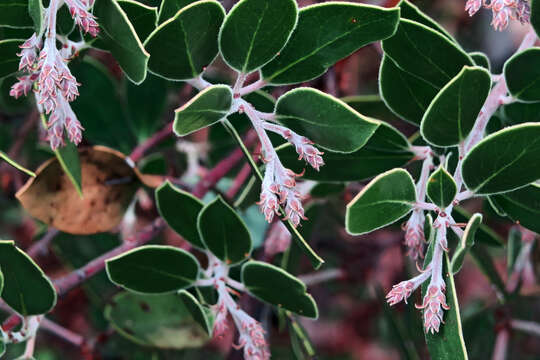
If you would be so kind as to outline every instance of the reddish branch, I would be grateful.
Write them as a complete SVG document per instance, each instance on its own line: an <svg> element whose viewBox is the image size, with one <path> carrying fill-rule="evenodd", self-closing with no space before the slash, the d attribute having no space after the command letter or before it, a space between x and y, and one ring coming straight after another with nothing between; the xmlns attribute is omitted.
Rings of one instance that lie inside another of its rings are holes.
<svg viewBox="0 0 540 360"><path fill-rule="evenodd" d="M139 161L144 155L147 151L160 143L172 135L173 122L169 122L166 126L149 138L146 141L135 148L129 157L135 162Z"/></svg>
<svg viewBox="0 0 540 360"><path fill-rule="evenodd" d="M232 199L233 199L240 190L242 186L246 181L249 177L251 173L251 166L247 163L244 164L244 165L233 181L233 183L227 192L227 198Z"/></svg>

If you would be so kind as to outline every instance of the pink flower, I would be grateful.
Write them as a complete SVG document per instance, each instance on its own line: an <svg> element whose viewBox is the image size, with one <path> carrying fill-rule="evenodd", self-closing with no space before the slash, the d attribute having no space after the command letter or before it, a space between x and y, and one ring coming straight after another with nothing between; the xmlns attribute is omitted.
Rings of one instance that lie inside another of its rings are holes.
<svg viewBox="0 0 540 360"><path fill-rule="evenodd" d="M95 19L95 16L88 11L92 5L94 1L80 0L64 0L69 9L70 13L72 17L83 32L91 34L91 36L96 37L99 32L99 26Z"/></svg>
<svg viewBox="0 0 540 360"><path fill-rule="evenodd" d="M17 82L13 85L12 86L9 94L16 99L23 95L25 96L29 93L32 88L33 83L34 83L37 78L37 74L31 74L33 75L28 75L20 77L17 78L19 82Z"/></svg>
<svg viewBox="0 0 540 360"><path fill-rule="evenodd" d="M424 309L424 326L426 333L431 331L432 334L439 331L441 323L444 323L443 318L443 310L449 310L450 308L446 303L446 299L444 294L445 288L444 281L441 285L431 284L429 285L427 293L424 297L422 304L415 306L419 309Z"/></svg>
<svg viewBox="0 0 540 360"><path fill-rule="evenodd" d="M241 328L238 329L240 333L239 342L239 346L244 348L244 360L266 360L270 359L270 353L268 345L265 339L265 331L258 322L244 313L247 316L242 316L241 324Z"/></svg>
<svg viewBox="0 0 540 360"><path fill-rule="evenodd" d="M431 275L431 269L429 266L425 270L415 277L409 280L403 281L393 286L391 291L386 295L386 299L389 305L393 306L402 301L406 303L411 294Z"/></svg>
<svg viewBox="0 0 540 360"><path fill-rule="evenodd" d="M407 222L405 228L405 243L408 248L408 254L411 258L415 260L419 258L423 258L423 250L425 241L424 228L424 224L425 218L422 210L417 209L413 211L411 216Z"/></svg>
<svg viewBox="0 0 540 360"><path fill-rule="evenodd" d="M470 16L474 15L479 10L481 6L492 10L493 17L491 24L495 29L501 31L508 27L509 20L517 20L524 24L529 23L530 19L530 4L525 0L493 0L488 4L486 0L468 0L464 9L468 11Z"/></svg>
<svg viewBox="0 0 540 360"><path fill-rule="evenodd" d="M229 330L228 321L227 317L228 313L226 305L223 301L219 301L217 305L217 310L214 323L213 330L213 336L216 338L221 338L225 336Z"/></svg>
<svg viewBox="0 0 540 360"><path fill-rule="evenodd" d="M38 51L41 45L40 42L35 33L21 45L19 47L22 49L20 53L16 54L20 57L19 67L19 71L24 70L32 73L33 68L34 68Z"/></svg>

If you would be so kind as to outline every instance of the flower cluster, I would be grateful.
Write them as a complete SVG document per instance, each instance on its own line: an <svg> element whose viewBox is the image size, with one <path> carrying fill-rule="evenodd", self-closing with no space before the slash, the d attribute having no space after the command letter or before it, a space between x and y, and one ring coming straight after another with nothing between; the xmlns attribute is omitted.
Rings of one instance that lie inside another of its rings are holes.
<svg viewBox="0 0 540 360"><path fill-rule="evenodd" d="M412 259L416 260L419 258L423 258L423 251L425 240L424 230L424 226L425 218L423 210L419 209L415 209L407 222L405 226L405 244L408 249L408 254Z"/></svg>
<svg viewBox="0 0 540 360"><path fill-rule="evenodd" d="M41 35L34 34L20 46L21 52L17 55L20 57L19 70L25 72L11 88L10 95L16 98L28 94L33 87L39 110L50 116L47 126L47 138L53 151L64 144L64 129L66 130L70 141L76 144L81 142L83 128L74 113L69 103L75 100L79 94L78 89L79 85L67 66L67 62L77 50L76 44L66 39L61 50L57 48L56 42L63 39L56 36L56 19L58 7L58 1L51 1L50 6L46 9L45 16L47 28L44 32L44 42ZM92 5L93 1L85 0L65 0L72 16L82 30L96 36L99 29L94 17L88 10Z"/></svg>
<svg viewBox="0 0 540 360"><path fill-rule="evenodd" d="M464 9L472 16L482 7L493 10L492 11L493 16L491 24L496 30L503 31L508 25L510 20L517 20L524 24L530 22L530 6L527 0L491 0L488 4L488 0L468 0Z"/></svg>

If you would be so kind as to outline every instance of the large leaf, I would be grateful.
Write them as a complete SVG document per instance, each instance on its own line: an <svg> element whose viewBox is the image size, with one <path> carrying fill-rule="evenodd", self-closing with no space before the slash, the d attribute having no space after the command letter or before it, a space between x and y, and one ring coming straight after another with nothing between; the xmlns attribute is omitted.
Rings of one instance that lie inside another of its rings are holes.
<svg viewBox="0 0 540 360"><path fill-rule="evenodd" d="M432 173L428 180L427 187L427 194L433 203L439 207L439 208L444 209L450 205L454 199L457 193L457 185L452 176L447 170L440 166L436 171Z"/></svg>
<svg viewBox="0 0 540 360"><path fill-rule="evenodd" d="M512 220L537 233L540 233L540 185L533 183L517 190L501 194L490 196L490 200Z"/></svg>
<svg viewBox="0 0 540 360"><path fill-rule="evenodd" d="M117 0L119 5L126 14L133 26L139 38L142 41L147 38L150 33L155 29L158 15L157 8L155 7L148 6L133 0Z"/></svg>
<svg viewBox="0 0 540 360"><path fill-rule="evenodd" d="M347 230L350 234L357 235L367 233L390 224L400 219L410 212L416 200L416 192L413 180L407 171L400 169L394 169L381 174L375 178L367 185L362 190L347 206L345 225Z"/></svg>
<svg viewBox="0 0 540 360"><path fill-rule="evenodd" d="M207 88L199 93L183 106L175 110L175 118L173 128L176 135L180 136L184 136L201 129L209 126L225 118L229 113L232 105L233 97L231 88L226 85L214 85Z"/></svg>
<svg viewBox="0 0 540 360"><path fill-rule="evenodd" d="M162 0L160 4L158 16L158 24L160 24L167 20L171 18L181 9L192 3L196 2L198 0Z"/></svg>
<svg viewBox="0 0 540 360"><path fill-rule="evenodd" d="M482 221L482 215L477 213L472 216L467 224L460 242L453 255L450 265L451 273L456 274L460 270L463 264L465 256L468 251L474 244L475 238L475 234L480 225Z"/></svg>
<svg viewBox="0 0 540 360"><path fill-rule="evenodd" d="M167 181L163 185L156 189L155 195L156 199L156 205L160 214L170 227L193 245L201 249L205 248L200 237L197 227L197 219L199 214L203 207L203 203L192 195L176 187Z"/></svg>
<svg viewBox="0 0 540 360"><path fill-rule="evenodd" d="M34 24L31 17L30 18L28 10L29 0L2 0L0 3L0 26L4 26L18 28L32 27Z"/></svg>
<svg viewBox="0 0 540 360"><path fill-rule="evenodd" d="M145 50L132 24L129 20L126 14L122 9L117 1L113 0L97 0L94 5L94 13L99 20L100 29L99 38L103 44L105 49L111 52L128 78L133 82L137 84L141 83L146 78L149 54Z"/></svg>
<svg viewBox="0 0 540 360"><path fill-rule="evenodd" d="M440 88L402 70L386 55L384 55L381 63L379 77L379 87L381 96L385 103L396 115L413 124L420 125L422 119L433 98L436 96Z"/></svg>
<svg viewBox="0 0 540 360"><path fill-rule="evenodd" d="M33 21L34 27L35 32L38 33L41 31L41 27L43 26L44 16L44 10L42 2L42 0L28 0L28 12Z"/></svg>
<svg viewBox="0 0 540 360"><path fill-rule="evenodd" d="M288 43L278 56L262 68L262 75L265 80L273 84L285 84L296 83L311 80L321 75L333 64L365 45L391 36L395 31L399 15L399 9L387 9L366 5L347 3L335 3L329 2L305 7L299 13L298 23Z"/></svg>
<svg viewBox="0 0 540 360"><path fill-rule="evenodd" d="M440 25L438 23L423 12L416 6L407 0L402 0L399 4L401 18L412 20L422 24L438 32L450 40L450 41L455 42L452 36Z"/></svg>
<svg viewBox="0 0 540 360"><path fill-rule="evenodd" d="M527 123L509 127L490 135L473 147L463 160L462 171L464 183L469 189L479 194L490 194L506 192L522 187L540 178L540 133L540 123Z"/></svg>
<svg viewBox="0 0 540 360"><path fill-rule="evenodd" d="M340 100L313 88L298 88L288 92L279 98L276 104L276 118L287 127L313 141L322 148L332 151L341 152L352 152L361 148L375 132L380 123L361 115Z"/></svg>
<svg viewBox="0 0 540 360"><path fill-rule="evenodd" d="M527 49L512 56L504 65L504 75L508 89L511 95L520 101L531 102L540 101L540 68L537 66L540 61L540 48L537 47L533 48Z"/></svg>
<svg viewBox="0 0 540 360"><path fill-rule="evenodd" d="M424 115L421 125L421 133L425 140L436 146L451 146L456 145L463 141L472 129L491 88L491 76L485 69L478 67L471 67L465 66L460 73L444 86L433 100Z"/></svg>
<svg viewBox="0 0 540 360"><path fill-rule="evenodd" d="M0 241L0 266L4 279L4 286L2 292L2 299L13 309L23 316L44 314L50 311L56 303L56 292L52 284L42 271L27 254L15 246L13 241Z"/></svg>
<svg viewBox="0 0 540 360"><path fill-rule="evenodd" d="M171 80L184 80L197 77L214 59L218 52L218 39L219 30L225 14L223 7L215 0L201 0L182 8L176 15L158 26L145 42L145 47L150 54L149 69L154 73Z"/></svg>
<svg viewBox="0 0 540 360"><path fill-rule="evenodd" d="M470 57L454 43L449 40L438 32L417 22L405 19L401 19L399 23L398 29L392 37L383 41L382 46L385 54L391 58L396 64L402 70L420 78L436 87L442 87L461 71L462 67L466 65L470 66L474 65Z"/></svg>
<svg viewBox="0 0 540 360"><path fill-rule="evenodd" d="M298 279L282 269L267 263L256 261L249 261L242 268L242 281L248 290L252 295L281 309L288 310L297 314L311 318L318 318L318 313L317 306L311 295L306 293L306 286Z"/></svg>
<svg viewBox="0 0 540 360"><path fill-rule="evenodd" d="M214 201L205 206L199 215L197 225L202 241L211 252L221 260L227 263L236 263L244 260L250 256L252 244L250 234L246 225L234 210L229 205L225 203L221 197L217 197Z"/></svg>
<svg viewBox="0 0 540 360"><path fill-rule="evenodd" d="M221 29L219 37L220 51L225 61L233 68L245 74L249 73L267 63L279 54L280 50L285 46L296 24L298 16L297 6L295 0L240 0L229 12Z"/></svg>
<svg viewBox="0 0 540 360"><path fill-rule="evenodd" d="M176 349L197 348L202 346L209 340L208 336L198 323L193 320L188 309L183 302L180 296L176 294L150 295L133 294L127 291L114 297L111 302L105 309L105 318L110 321L112 325L119 334L140 345L157 348L170 349Z"/></svg>
<svg viewBox="0 0 540 360"><path fill-rule="evenodd" d="M17 54L20 50L19 46L25 41L21 39L10 39L8 40L0 40L0 79L8 76L17 72L19 65L19 58Z"/></svg>
<svg viewBox="0 0 540 360"><path fill-rule="evenodd" d="M195 257L189 253L181 249L170 246L146 245L119 255L106 261L106 268L108 276L112 282L129 290L141 293L156 294L171 292L190 286L196 281L199 273L199 264Z"/></svg>

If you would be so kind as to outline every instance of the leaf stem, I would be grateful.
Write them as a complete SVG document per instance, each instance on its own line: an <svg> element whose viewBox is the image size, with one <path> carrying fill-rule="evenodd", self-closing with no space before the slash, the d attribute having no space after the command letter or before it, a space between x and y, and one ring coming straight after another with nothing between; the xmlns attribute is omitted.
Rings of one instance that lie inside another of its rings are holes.
<svg viewBox="0 0 540 360"><path fill-rule="evenodd" d="M259 79L251 84L241 88L237 91L240 96L244 96L248 94L258 90L264 87L268 84L264 79Z"/></svg>

